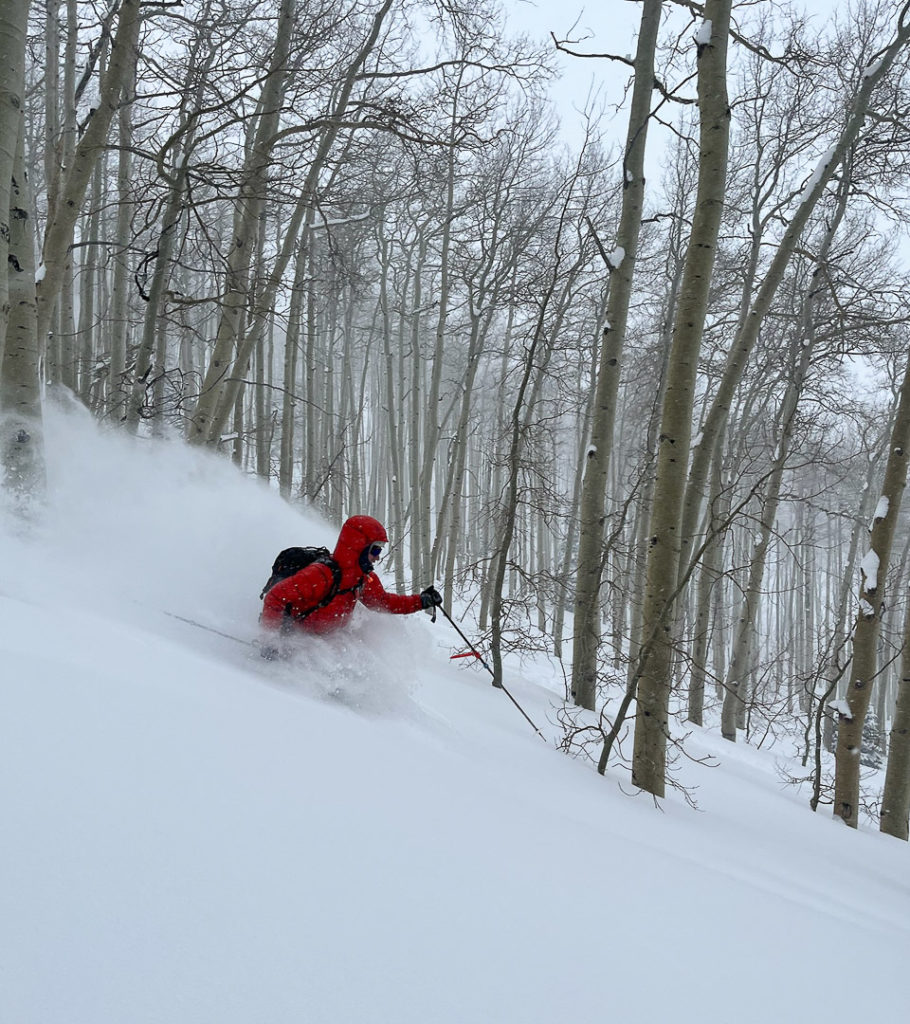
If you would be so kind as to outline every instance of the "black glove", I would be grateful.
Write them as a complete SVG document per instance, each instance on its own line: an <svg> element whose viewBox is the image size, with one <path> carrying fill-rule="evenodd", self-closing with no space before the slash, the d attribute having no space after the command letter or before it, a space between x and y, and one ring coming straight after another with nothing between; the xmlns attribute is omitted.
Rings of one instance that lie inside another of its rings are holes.
<svg viewBox="0 0 910 1024"><path fill-rule="evenodd" d="M437 607L442 605L443 601L442 597L434 587L430 586L421 592L420 597L423 610Z"/></svg>

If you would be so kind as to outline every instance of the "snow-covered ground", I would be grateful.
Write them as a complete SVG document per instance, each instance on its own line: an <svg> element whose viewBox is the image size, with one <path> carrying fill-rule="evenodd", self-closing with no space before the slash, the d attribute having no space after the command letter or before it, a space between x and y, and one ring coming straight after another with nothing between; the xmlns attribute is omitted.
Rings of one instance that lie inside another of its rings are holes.
<svg viewBox="0 0 910 1024"><path fill-rule="evenodd" d="M293 543L330 543L336 526L302 515L224 462L171 443L152 443L98 430L84 413L49 411L52 506L44 527L26 539L0 515L0 1023L9 1024L551 1024L555 1021L698 1024L896 1022L906 1020L906 966L910 952L910 847L870 829L851 831L807 807L805 794L781 783L778 757L696 731L686 745L694 756L713 755L717 768L684 760L679 778L696 793L697 811L674 790L658 809L649 797L635 796L619 771L606 777L544 745L479 667L447 658L460 644L446 621L361 614L344 638L314 641L295 663L275 665L258 658L254 646L259 591L276 550ZM508 686L551 737L562 688L556 672L514 665Z"/></svg>

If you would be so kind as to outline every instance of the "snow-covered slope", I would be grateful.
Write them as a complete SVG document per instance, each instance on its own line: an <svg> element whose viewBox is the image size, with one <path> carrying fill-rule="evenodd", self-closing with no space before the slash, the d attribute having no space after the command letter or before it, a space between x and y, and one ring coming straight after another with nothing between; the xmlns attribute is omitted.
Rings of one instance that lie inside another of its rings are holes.
<svg viewBox="0 0 910 1024"><path fill-rule="evenodd" d="M872 831L852 832L806 807L805 796L781 785L773 756L698 733L687 742L692 754L712 754L718 768L688 762L679 770L696 794L698 811L674 793L658 809L617 775L607 778L545 746L479 669L447 660L458 641L446 622L362 614L342 639L315 641L295 664L263 663L252 646L261 584L275 550L290 543L331 542L335 527L296 512L222 462L181 447L101 433L82 414L50 414L52 507L46 526L28 539L0 520L0 810L0 1023L9 1024L445 1024L611 1020L632 1024L905 1020L904 968L910 948L910 849ZM512 667L510 690L551 735L558 694L543 671ZM173 616L189 618L237 639L202 630Z"/></svg>

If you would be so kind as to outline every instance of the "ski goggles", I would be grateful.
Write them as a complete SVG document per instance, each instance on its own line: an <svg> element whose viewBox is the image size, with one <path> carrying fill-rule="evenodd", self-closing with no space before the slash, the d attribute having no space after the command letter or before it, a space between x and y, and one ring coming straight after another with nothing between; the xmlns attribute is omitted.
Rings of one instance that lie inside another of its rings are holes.
<svg viewBox="0 0 910 1024"><path fill-rule="evenodd" d="M370 557L377 560L381 558L383 553L383 545L375 544L370 546L368 553Z"/></svg>

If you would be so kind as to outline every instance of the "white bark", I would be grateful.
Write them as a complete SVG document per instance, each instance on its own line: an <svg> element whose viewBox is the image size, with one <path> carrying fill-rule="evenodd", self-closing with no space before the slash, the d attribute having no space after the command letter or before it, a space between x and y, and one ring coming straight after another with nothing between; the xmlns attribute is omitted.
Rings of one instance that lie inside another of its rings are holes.
<svg viewBox="0 0 910 1024"><path fill-rule="evenodd" d="M10 219L11 184L16 156L17 142L22 130L25 57L25 46L28 23L29 2L5 3L0 11L0 268L6 268L10 241ZM5 269L0 275L0 359L2 361L9 309L9 288Z"/></svg>
<svg viewBox="0 0 910 1024"><path fill-rule="evenodd" d="M577 704L592 710L595 706L598 650L600 641L601 574L607 482L612 451L617 394L641 228L645 188L644 161L654 77L654 59L663 6L660 0L644 0L635 61L635 75L623 166L622 212L615 242L625 256L611 272L610 293L600 355L590 443L587 450L579 515L579 550L575 585L572 693Z"/></svg>
<svg viewBox="0 0 910 1024"><path fill-rule="evenodd" d="M24 150L24 131L17 133L16 154L11 176L9 215L8 292L10 304L6 340L0 372L0 459L2 463L4 488L12 495L17 511L24 516L30 516L44 501L45 477L38 338L36 333L35 248L34 206L25 169Z"/></svg>
<svg viewBox="0 0 910 1024"><path fill-rule="evenodd" d="M641 662L633 755L633 782L658 797L664 794L667 744L669 737L668 706L671 680L673 607L680 554L681 503L684 492L693 413L695 380L724 199L730 119L726 85L726 60L731 0L707 0L704 19L712 24L710 43L698 47L698 88L700 116L699 175L696 203L673 334L662 413L656 477L650 527L646 587L642 625Z"/></svg>
<svg viewBox="0 0 910 1024"><path fill-rule="evenodd" d="M908 360L897 408L881 494L888 499L888 511L885 517L873 520L867 551L863 559L853 642L853 655L845 698L849 712L839 714L836 753L834 813L849 826L856 828L859 820L859 777L863 727L878 670L877 649L882 611L886 598L886 578L902 495L906 485L910 439L910 360Z"/></svg>

